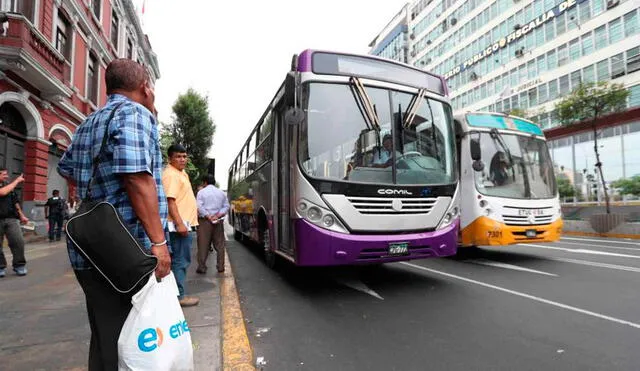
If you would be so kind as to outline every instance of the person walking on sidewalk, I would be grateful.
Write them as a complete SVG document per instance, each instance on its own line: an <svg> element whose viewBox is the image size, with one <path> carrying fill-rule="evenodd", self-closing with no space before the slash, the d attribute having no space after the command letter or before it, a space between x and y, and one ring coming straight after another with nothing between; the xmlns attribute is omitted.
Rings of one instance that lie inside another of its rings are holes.
<svg viewBox="0 0 640 371"><path fill-rule="evenodd" d="M215 179L213 175L207 174L204 180L206 186L197 193L197 200L199 219L199 226L197 235L198 243L198 267L196 272L204 275L207 271L207 262L212 242L217 255L217 272L224 272L225 262L225 243L224 226L221 218L225 216L229 209L229 204L226 195L219 189L215 185Z"/></svg>
<svg viewBox="0 0 640 371"><path fill-rule="evenodd" d="M52 197L48 199L45 205L44 204L45 217L49 222L49 229L48 234L50 243L54 241L54 234L56 241L60 241L65 217L67 212L67 201L60 197L59 190L54 190L52 193Z"/></svg>
<svg viewBox="0 0 640 371"><path fill-rule="evenodd" d="M162 154L160 149L157 123L152 113L154 98L153 84L144 66L130 59L115 59L106 67L105 80L108 97L105 106L90 115L77 129L70 145L58 164L58 172L76 186L78 195L85 197L92 174L93 160L100 150L104 132L107 128L108 141L91 188L91 197L95 200L104 200L112 204L120 214L124 223L143 249L158 257L158 263L155 273L159 279L170 273L171 261L165 237L167 203L162 184ZM118 356L117 343L121 329L132 307L131 298L138 290L125 294L117 292L97 270L79 254L72 242L67 239L69 257L77 279L84 292L91 333L88 370L118 370ZM107 119L114 113L112 120ZM119 256L112 256L117 260Z"/></svg>
<svg viewBox="0 0 640 371"><path fill-rule="evenodd" d="M168 204L170 241L172 260L171 268L174 274L178 287L180 305L184 307L193 306L199 304L199 298L192 296L185 296L186 276L188 268L191 262L191 250L195 229L198 225L197 208L195 196L188 175L185 170L188 156L185 148L179 144L173 144L168 149L169 163L163 171L162 180Z"/></svg>
<svg viewBox="0 0 640 371"><path fill-rule="evenodd" d="M9 177L8 172L6 168L0 167L0 269L0 278L6 275L7 262L3 252L3 242L6 235L12 255L12 263L14 272L19 276L24 276L27 274L26 261L24 250L24 241L21 229L19 223L25 224L29 221L22 212L18 198L14 190L24 179L22 174L8 184L6 182Z"/></svg>

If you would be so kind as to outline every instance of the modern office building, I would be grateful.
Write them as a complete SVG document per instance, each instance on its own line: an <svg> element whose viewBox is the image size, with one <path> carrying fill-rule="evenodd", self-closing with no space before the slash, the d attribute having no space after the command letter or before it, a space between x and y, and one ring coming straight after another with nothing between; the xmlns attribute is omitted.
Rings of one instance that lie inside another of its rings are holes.
<svg viewBox="0 0 640 371"><path fill-rule="evenodd" d="M104 80L106 65L116 57L132 58L146 66L153 80L159 78L158 62L146 36L143 32L137 12L131 0L0 0L0 166L7 168L13 177L24 172L25 182L18 190L27 216L44 225L43 205L54 189L59 189L65 198L73 194L73 189L68 189L67 182L58 175L56 169L60 157L78 126L88 115L106 102L106 91Z"/></svg>
<svg viewBox="0 0 640 371"><path fill-rule="evenodd" d="M581 82L606 81L623 84L630 92L627 111L604 118L599 122L603 168L606 180L611 181L640 174L640 147L633 148L632 143L640 139L640 0L419 0L404 7L407 17L394 17L396 24L402 24L405 35L391 37L391 31L397 32L398 26L386 27L371 46L370 53L402 61L401 54L388 53L390 45L398 40L407 40L397 49L408 49L407 63L445 76L451 91L452 104L456 113L477 110L507 112L515 108L523 109L546 131L557 167L569 173L576 187L586 193L591 189L586 179L594 170L593 135L587 124L561 128L554 114L554 105Z"/></svg>

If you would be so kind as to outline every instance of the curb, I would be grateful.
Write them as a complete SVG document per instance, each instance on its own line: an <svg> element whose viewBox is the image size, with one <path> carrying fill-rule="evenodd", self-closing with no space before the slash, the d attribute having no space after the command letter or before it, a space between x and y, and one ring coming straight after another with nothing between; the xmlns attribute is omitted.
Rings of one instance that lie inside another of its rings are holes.
<svg viewBox="0 0 640 371"><path fill-rule="evenodd" d="M640 235L626 234L601 233L581 232L567 231L563 231L561 235L569 235L573 236L592 237L611 238L628 239L640 239Z"/></svg>
<svg viewBox="0 0 640 371"><path fill-rule="evenodd" d="M223 370L228 371L250 370L252 371L256 370L253 361L253 354L248 337L240 304L239 296L237 290L228 254L225 248L225 254L226 262L225 267L226 271L221 281L222 343L222 356Z"/></svg>

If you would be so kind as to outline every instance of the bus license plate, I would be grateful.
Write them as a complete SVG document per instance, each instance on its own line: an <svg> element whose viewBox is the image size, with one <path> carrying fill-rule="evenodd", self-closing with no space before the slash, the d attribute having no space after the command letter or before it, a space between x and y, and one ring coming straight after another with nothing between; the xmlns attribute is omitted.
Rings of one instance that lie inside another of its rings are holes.
<svg viewBox="0 0 640 371"><path fill-rule="evenodd" d="M389 255L406 255L409 253L408 248L408 243L390 243L388 251Z"/></svg>
<svg viewBox="0 0 640 371"><path fill-rule="evenodd" d="M537 236L537 231L535 230L526 230L526 237L529 238L536 238Z"/></svg>

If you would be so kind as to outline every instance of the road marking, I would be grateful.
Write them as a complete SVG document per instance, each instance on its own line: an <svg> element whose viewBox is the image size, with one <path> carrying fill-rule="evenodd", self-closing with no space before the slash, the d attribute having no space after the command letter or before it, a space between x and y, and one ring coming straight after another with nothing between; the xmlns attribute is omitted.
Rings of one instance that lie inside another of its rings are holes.
<svg viewBox="0 0 640 371"><path fill-rule="evenodd" d="M561 237L561 240L570 240L581 241L602 242L608 242L624 244L628 244L638 246L640 247L640 243L623 241L616 240L596 239L575 238L567 237Z"/></svg>
<svg viewBox="0 0 640 371"><path fill-rule="evenodd" d="M555 274L531 269L515 265L509 264L493 261L486 259L469 259L464 261L476 264L495 267L514 270L544 275L548 276L559 277Z"/></svg>
<svg viewBox="0 0 640 371"><path fill-rule="evenodd" d="M594 312L554 301L513 290L475 280L460 276L444 272L405 262L401 262L400 264L417 269L470 283L492 289L513 295L560 308L594 317L600 319L628 326L633 328L640 329L640 324Z"/></svg>
<svg viewBox="0 0 640 371"><path fill-rule="evenodd" d="M575 245L593 247L603 248L612 249L624 250L640 252L640 246L637 248L625 247L615 246L595 245L589 244L585 244L574 242L568 242L558 241L554 243L559 243Z"/></svg>
<svg viewBox="0 0 640 371"><path fill-rule="evenodd" d="M603 263L588 261L574 259L560 258L548 258L551 260L571 263L589 266L605 268L626 271L640 273L640 268L633 267L620 265Z"/></svg>
<svg viewBox="0 0 640 371"><path fill-rule="evenodd" d="M626 257L631 258L640 259L640 256L624 254L606 252L594 250L582 249L578 249L564 248L551 246L528 244L519 244L523 246L534 247L544 249L558 250L563 251L574 253L580 253L587 254L608 256L619 257Z"/></svg>
<svg viewBox="0 0 640 371"><path fill-rule="evenodd" d="M349 277L335 277L336 282L361 292L365 293L374 297L381 300L385 300L378 293L371 289L365 284L360 280Z"/></svg>

